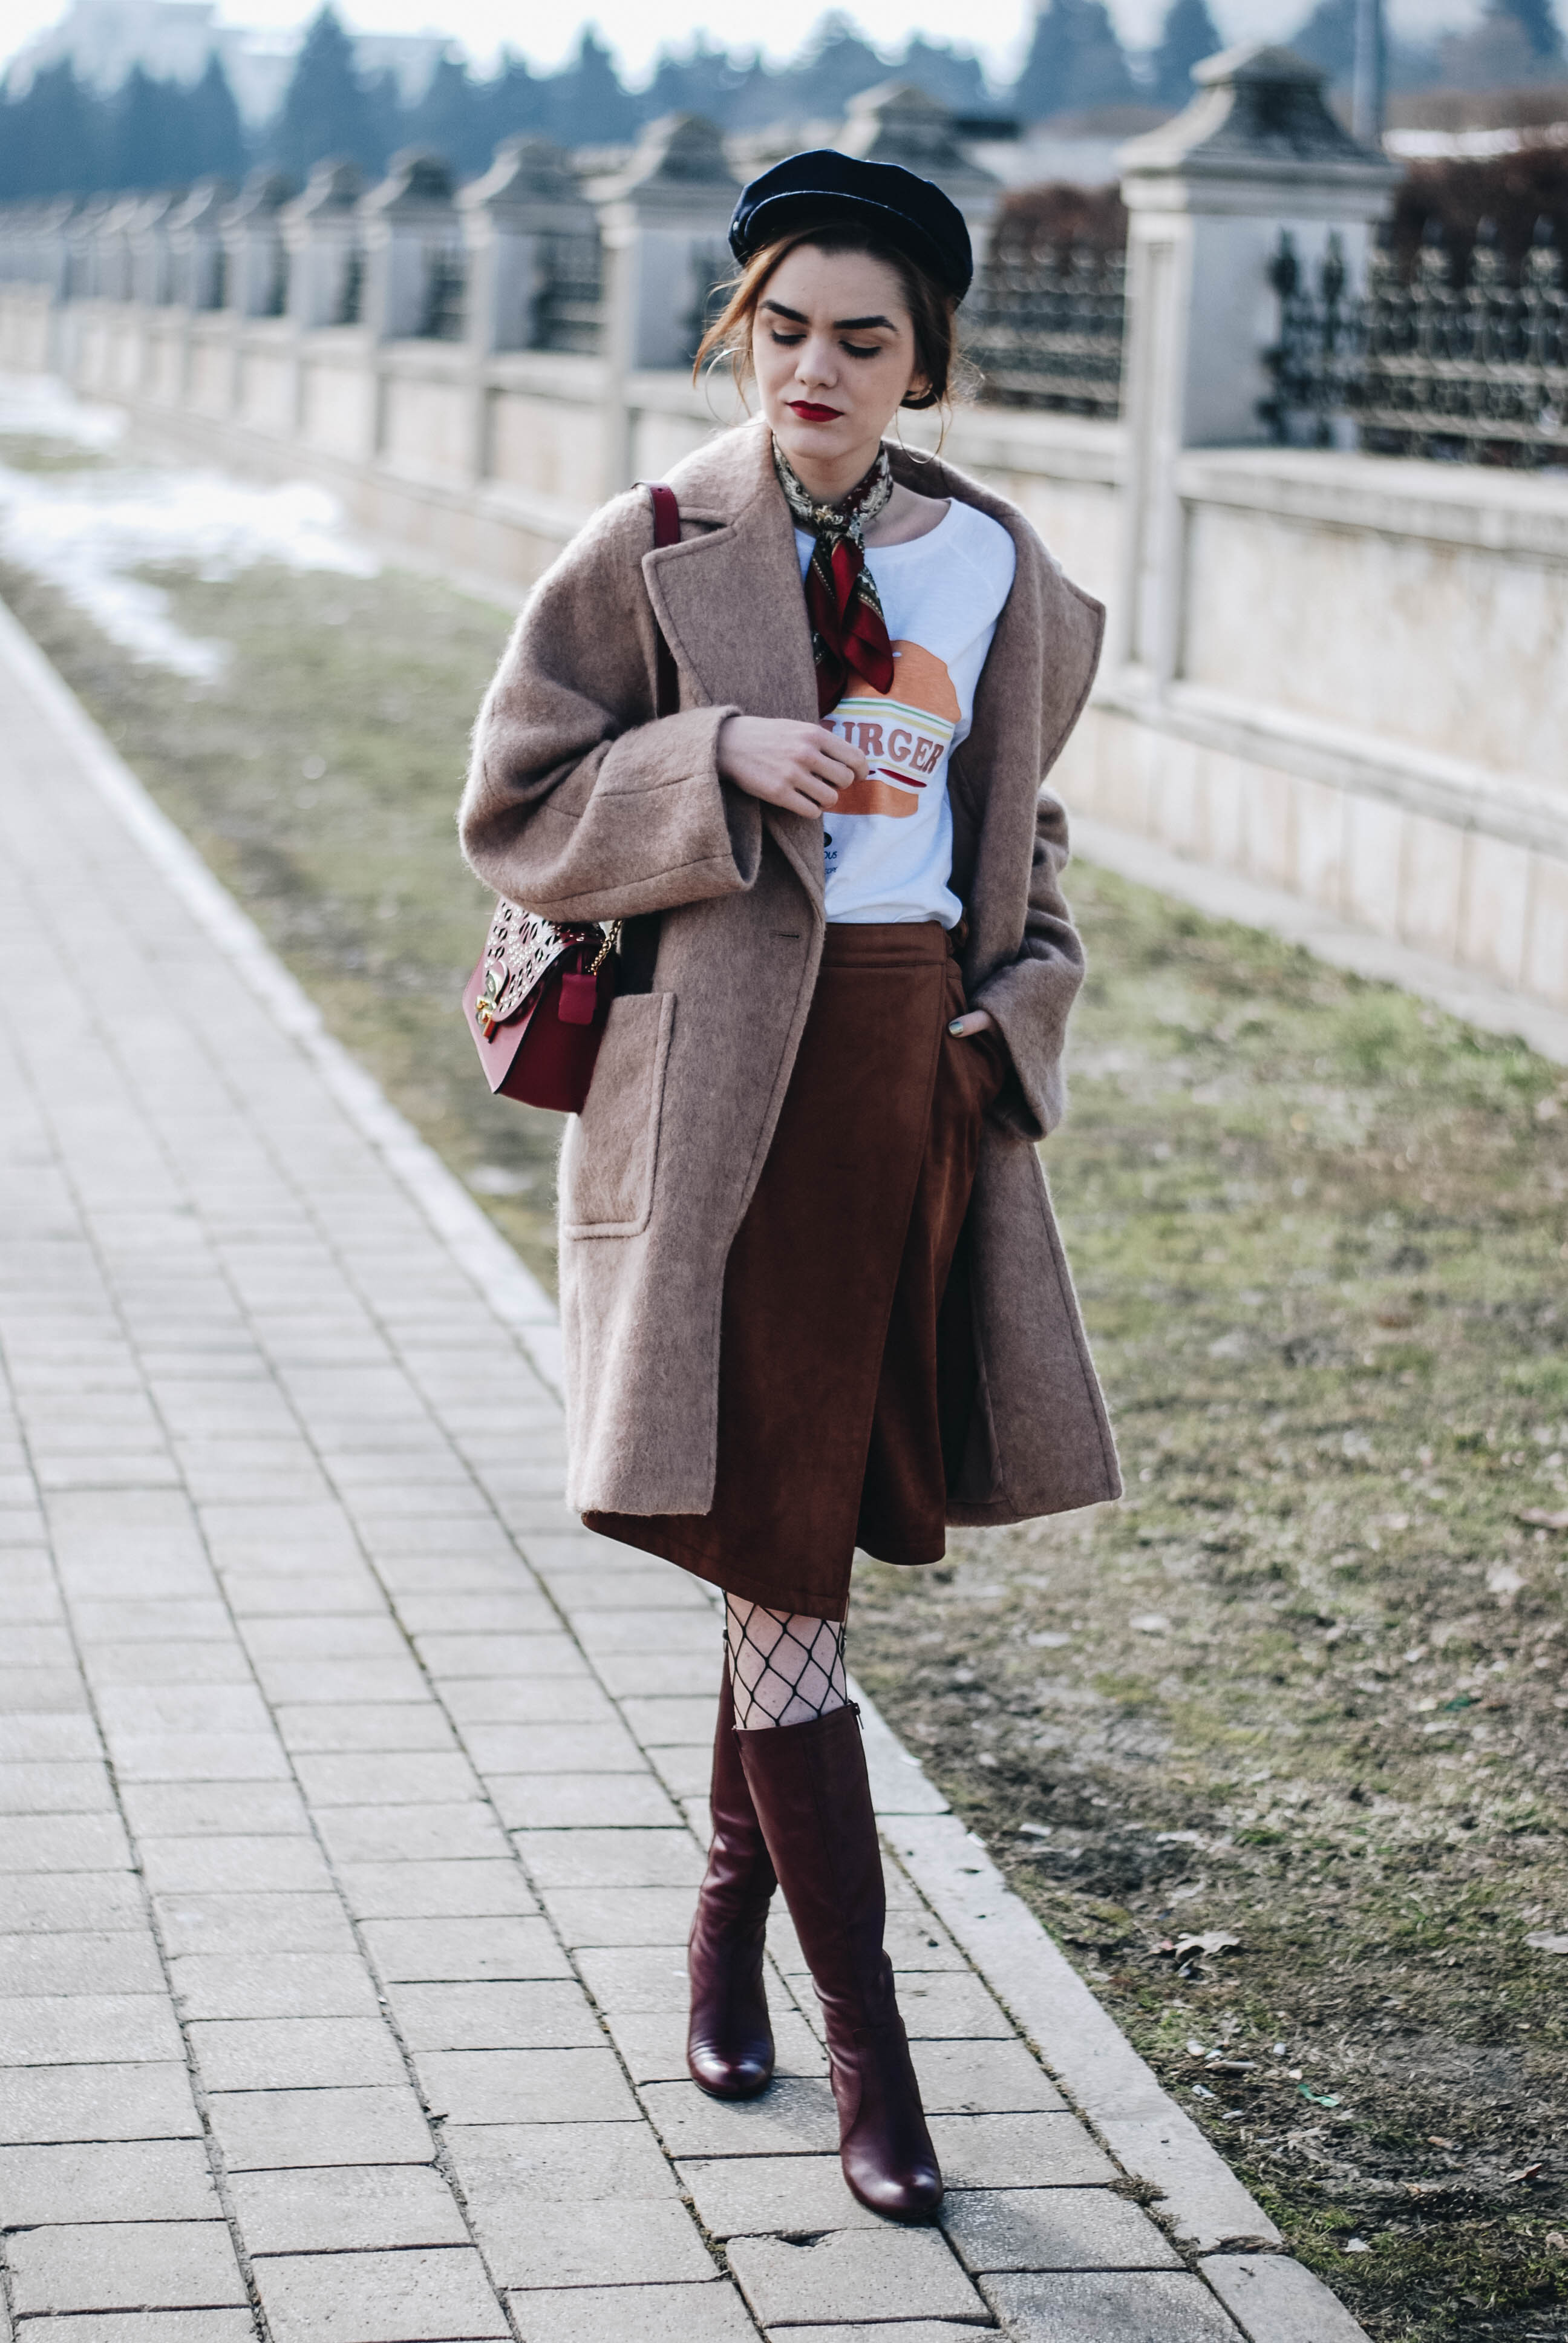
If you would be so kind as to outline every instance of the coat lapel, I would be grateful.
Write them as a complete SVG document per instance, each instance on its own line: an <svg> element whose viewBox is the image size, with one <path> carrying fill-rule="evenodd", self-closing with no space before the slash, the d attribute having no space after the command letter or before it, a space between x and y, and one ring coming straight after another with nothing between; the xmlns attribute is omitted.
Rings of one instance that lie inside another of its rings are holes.
<svg viewBox="0 0 1568 2343"><path fill-rule="evenodd" d="M720 525L673 547L652 550L642 560L651 601L679 665L699 684L708 705L736 702L750 714L815 721L818 710L809 634L790 517L773 474L766 429L754 426L736 430L681 467L673 484L686 511L723 514Z"/></svg>
<svg viewBox="0 0 1568 2343"><path fill-rule="evenodd" d="M755 425L728 433L680 466L671 484L689 515L720 514L720 525L678 545L649 551L642 565L656 617L680 668L709 705L735 704L748 714L816 722L818 714L815 674L792 523L775 478L766 427ZM821 822L764 807L764 823L820 910L825 895Z"/></svg>

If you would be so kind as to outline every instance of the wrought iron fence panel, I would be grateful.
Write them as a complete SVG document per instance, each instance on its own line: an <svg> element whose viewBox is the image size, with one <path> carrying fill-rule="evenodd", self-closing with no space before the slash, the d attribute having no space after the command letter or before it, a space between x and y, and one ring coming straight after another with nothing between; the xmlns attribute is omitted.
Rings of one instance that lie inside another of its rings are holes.
<svg viewBox="0 0 1568 2343"><path fill-rule="evenodd" d="M347 255L333 322L339 327L357 326L362 324L366 270L364 251L357 245Z"/></svg>
<svg viewBox="0 0 1568 2343"><path fill-rule="evenodd" d="M723 313L735 278L735 264L726 244L717 242L695 246L690 256L689 281L691 297L683 319L683 329L689 357L693 361L707 333Z"/></svg>
<svg viewBox="0 0 1568 2343"><path fill-rule="evenodd" d="M603 290L601 248L598 236L563 234L548 235L541 239L540 268L542 282L534 307L533 341L538 348L593 355L601 345Z"/></svg>
<svg viewBox="0 0 1568 2343"><path fill-rule="evenodd" d="M984 376L981 397L993 403L1070 412L1112 419L1120 414L1126 301L1124 254L1076 246L992 254L983 265L964 313L963 352Z"/></svg>
<svg viewBox="0 0 1568 2343"><path fill-rule="evenodd" d="M418 337L455 342L464 339L467 302L467 256L459 247L444 247L429 254L427 264L424 312Z"/></svg>
<svg viewBox="0 0 1568 2343"><path fill-rule="evenodd" d="M1493 462L1525 468L1568 463L1568 301L1562 257L1543 223L1514 283L1491 243L1478 243L1464 278L1436 243L1423 243L1409 282L1386 250L1371 255L1364 292L1350 295L1337 238L1314 273L1303 270L1288 235L1283 235L1270 273L1280 301L1280 341L1265 356L1274 385L1261 411L1280 441L1297 445L1358 444L1371 453Z"/></svg>
<svg viewBox="0 0 1568 2343"><path fill-rule="evenodd" d="M289 285L290 260L287 251L280 243L274 248L262 314L270 317L281 317L286 313Z"/></svg>

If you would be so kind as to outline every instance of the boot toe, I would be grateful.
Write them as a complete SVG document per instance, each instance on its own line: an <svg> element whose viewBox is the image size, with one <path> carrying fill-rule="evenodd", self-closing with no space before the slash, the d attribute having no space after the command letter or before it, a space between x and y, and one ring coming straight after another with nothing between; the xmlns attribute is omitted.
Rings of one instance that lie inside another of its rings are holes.
<svg viewBox="0 0 1568 2343"><path fill-rule="evenodd" d="M909 2222L927 2221L934 2217L943 2200L944 2186L936 2164L918 2166L902 2173L859 2166L844 2162L846 2182L858 2200L882 2217Z"/></svg>
<svg viewBox="0 0 1568 2343"><path fill-rule="evenodd" d="M707 2095L724 2099L745 2099L754 2097L767 2088L772 2078L773 2059L759 2050L726 2054L710 2043L694 2043L689 2046L687 2064L692 2079Z"/></svg>

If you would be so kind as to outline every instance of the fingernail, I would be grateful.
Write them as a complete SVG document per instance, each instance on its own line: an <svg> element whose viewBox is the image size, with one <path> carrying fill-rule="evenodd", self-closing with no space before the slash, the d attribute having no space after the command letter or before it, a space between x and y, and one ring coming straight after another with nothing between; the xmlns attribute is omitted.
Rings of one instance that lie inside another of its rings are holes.
<svg viewBox="0 0 1568 2343"><path fill-rule="evenodd" d="M948 1029L950 1032L955 1035L961 1035L963 1029L963 1020L960 1018L950 1021Z"/></svg>

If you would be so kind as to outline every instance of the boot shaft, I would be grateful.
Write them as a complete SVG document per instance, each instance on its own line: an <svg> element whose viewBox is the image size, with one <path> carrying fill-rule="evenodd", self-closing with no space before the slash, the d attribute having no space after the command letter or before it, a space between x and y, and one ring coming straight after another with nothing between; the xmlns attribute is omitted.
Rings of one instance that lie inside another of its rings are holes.
<svg viewBox="0 0 1568 2343"><path fill-rule="evenodd" d="M830 2026L853 2029L882 2023L892 2002L891 1973L883 1950L886 1901L880 1851L857 1710L846 1705L800 1725L756 1729L736 1735L747 1784L807 1962Z"/></svg>
<svg viewBox="0 0 1568 2343"><path fill-rule="evenodd" d="M890 2218L928 2219L942 2200L941 2177L927 2128L883 1941L886 1903L880 1853L857 1711L844 1706L800 1725L756 1729L736 1735L751 1798L821 2004L839 2120L841 2162L848 2184L862 2203Z"/></svg>
<svg viewBox="0 0 1568 2343"><path fill-rule="evenodd" d="M778 1882L742 1765L734 1715L732 1686L727 1654L719 1693L710 1779L711 1837L704 1896L731 1922L751 1920L760 1928Z"/></svg>

